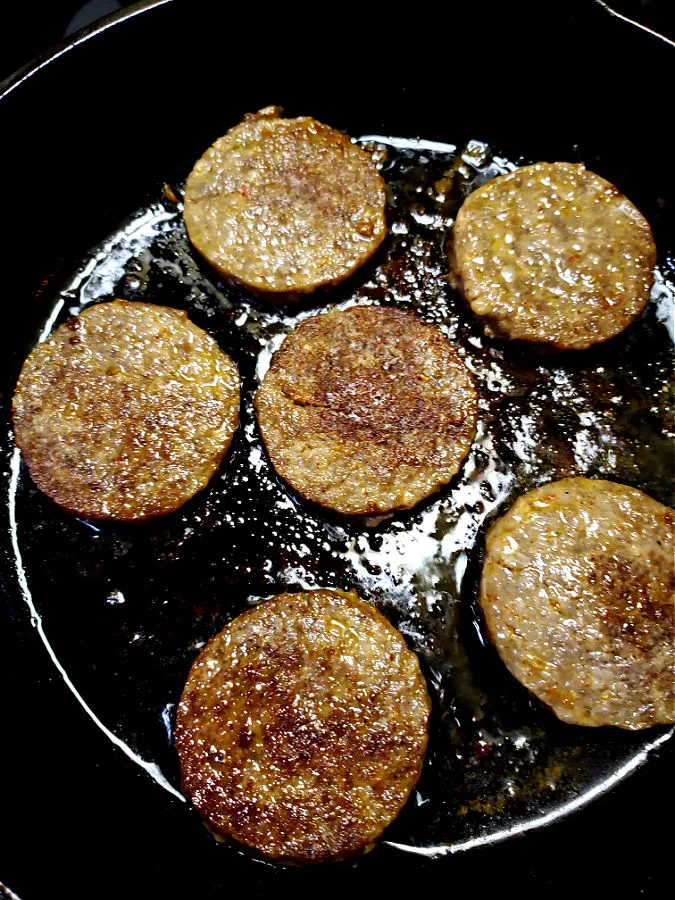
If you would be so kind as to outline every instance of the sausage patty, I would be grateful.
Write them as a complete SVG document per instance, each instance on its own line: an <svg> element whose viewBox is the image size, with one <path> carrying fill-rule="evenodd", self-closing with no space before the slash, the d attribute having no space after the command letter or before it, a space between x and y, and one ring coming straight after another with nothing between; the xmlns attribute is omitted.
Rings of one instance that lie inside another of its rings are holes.
<svg viewBox="0 0 675 900"><path fill-rule="evenodd" d="M413 312L387 307L359 307L332 311L304 320L287 338L275 355L254 401L264 442L277 472L303 496L326 507L348 514L373 514L411 507L453 478L469 450L476 429L477 399L473 378L454 347L436 327L423 323Z"/></svg>
<svg viewBox="0 0 675 900"><path fill-rule="evenodd" d="M63 325L33 350L24 363L13 400L14 437L36 485L56 503L75 514L90 518L137 520L174 511L206 485L223 458L238 423L239 379L236 367L210 336L190 322L184 312L142 303L117 300L92 306Z"/></svg>
<svg viewBox="0 0 675 900"><path fill-rule="evenodd" d="M238 616L206 645L192 667L177 712L175 743L180 759L183 789L214 833L230 837L274 860L302 863L336 860L364 851L397 815L420 776L426 745L430 702L416 656L408 650L401 636L378 611L351 592L318 590L297 594L282 594Z"/></svg>
<svg viewBox="0 0 675 900"><path fill-rule="evenodd" d="M675 721L674 666L675 662L673 529L675 512L633 488L615 483L578 477L560 480L526 493L489 531L479 596L490 635L510 672L566 722L589 726L612 725L632 730Z"/></svg>
<svg viewBox="0 0 675 900"><path fill-rule="evenodd" d="M214 143L195 165L187 181L184 210L186 228L193 245L219 272L257 293L272 295L300 294L343 281L371 257L386 235L385 185L370 154L353 144L345 134L307 117L293 119L281 118L279 109L270 106L240 123Z"/></svg>
<svg viewBox="0 0 675 900"><path fill-rule="evenodd" d="M496 336L539 343L563 350L586 348L619 334L642 312L649 298L657 255L649 224L631 202L613 185L576 163L537 163L493 179L467 197L457 216L451 242L451 265L463 292L472 309Z"/></svg>

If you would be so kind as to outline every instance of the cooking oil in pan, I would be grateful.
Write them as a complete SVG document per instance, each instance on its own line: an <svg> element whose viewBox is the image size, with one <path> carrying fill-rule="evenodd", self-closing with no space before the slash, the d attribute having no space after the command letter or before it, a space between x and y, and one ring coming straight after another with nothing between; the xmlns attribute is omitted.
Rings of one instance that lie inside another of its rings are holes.
<svg viewBox="0 0 675 900"><path fill-rule="evenodd" d="M193 658L211 635L245 608L279 592L323 586L354 587L392 620L421 658L434 706L427 763L416 792L384 838L399 849L431 856L474 846L545 822L581 804L629 772L670 732L662 728L639 734L564 726L513 680L486 641L475 601L485 527L522 493L546 481L570 475L600 476L635 485L663 502L673 504L672 442L675 423L669 402L674 288L666 265L658 271L651 303L641 319L615 340L583 353L548 356L489 340L449 283L444 240L465 195L486 180L515 167L478 140L460 148L424 141L367 136L361 141L373 154L389 186L390 237L373 262L337 292L296 308L273 307L236 292L195 257L182 226L179 187L168 188L89 255L66 283L54 287L54 308L43 333L92 302L118 297L182 307L235 358L243 379L242 424L228 457L208 488L171 517L135 525L89 523L69 517L40 495L24 475L19 480L15 498L17 553L46 639L73 687L109 734L132 751L161 784L177 792L180 782L171 740L173 713ZM275 350L299 320L336 304L392 304L413 309L455 341L475 377L480 396L480 419L474 445L457 478L445 489L413 510L373 520L347 519L304 503L279 481L269 463L255 423L251 400Z"/></svg>

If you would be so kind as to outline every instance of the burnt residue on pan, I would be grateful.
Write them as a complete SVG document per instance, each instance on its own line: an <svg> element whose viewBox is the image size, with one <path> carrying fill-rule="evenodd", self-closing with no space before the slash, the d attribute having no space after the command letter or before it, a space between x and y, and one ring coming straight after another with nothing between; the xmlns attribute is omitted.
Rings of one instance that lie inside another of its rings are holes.
<svg viewBox="0 0 675 900"><path fill-rule="evenodd" d="M298 308L271 306L244 296L218 279L191 251L182 223L179 186L158 190L156 200L132 216L63 283L50 285L55 307L43 333L92 302L117 297L180 307L217 339L238 365L244 382L240 431L225 462L207 489L172 516L136 525L87 522L67 516L37 491L16 461L10 505L16 536L16 564L53 654L90 711L167 788L179 789L178 765L171 741L172 716L193 658L207 639L234 615L276 593L322 586L352 588L383 611L420 655L434 705L428 756L423 776L406 809L385 836L400 849L431 855L470 846L539 824L583 802L628 772L671 733L664 728L635 733L563 725L514 681L486 641L475 601L485 526L520 494L548 480L570 475L600 476L637 486L664 503L673 504L672 322L675 291L667 257L662 255L652 299L644 315L621 336L590 351L549 356L488 339L448 281L445 241L460 202L471 189L514 166L478 141L461 148L375 136L363 138L389 183L390 236L372 265L339 291ZM349 520L300 502L274 475L261 443L251 399L275 348L298 321L335 303L388 303L413 309L456 341L480 388L480 417L477 438L461 472L443 492L413 510L376 521Z"/></svg>

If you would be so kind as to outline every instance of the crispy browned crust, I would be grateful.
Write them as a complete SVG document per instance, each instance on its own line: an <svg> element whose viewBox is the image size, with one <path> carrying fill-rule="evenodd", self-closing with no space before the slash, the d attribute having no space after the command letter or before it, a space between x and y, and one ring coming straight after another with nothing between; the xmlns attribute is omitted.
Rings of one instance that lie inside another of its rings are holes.
<svg viewBox="0 0 675 900"><path fill-rule="evenodd" d="M192 244L219 272L257 293L284 299L343 281L371 257L386 235L386 187L370 155L350 141L344 134L309 117L282 119L278 107L269 107L247 118L214 143L195 165L186 183L184 214L186 227Z"/></svg>
<svg viewBox="0 0 675 900"><path fill-rule="evenodd" d="M419 777L426 747L430 702L417 659L387 619L353 592L317 590L298 594L282 594L237 617L208 643L193 665L177 711L175 745L180 757L183 789L214 833L235 839L269 858L288 862L311 863L340 859L364 851L397 815Z"/></svg>
<svg viewBox="0 0 675 900"><path fill-rule="evenodd" d="M633 204L612 184L576 163L536 163L490 181L467 197L457 216L450 245L451 265L459 285L472 309L496 336L533 342L561 350L585 348L608 339L623 331L646 307L653 282L656 252L650 226Z"/></svg>
<svg viewBox="0 0 675 900"><path fill-rule="evenodd" d="M673 533L675 513L638 490L608 481L570 478L542 486L524 495L489 531L480 594L488 630L504 662L515 676L565 722L589 726L612 725L629 729L644 728L657 723L675 723L675 585Z"/></svg>
<svg viewBox="0 0 675 900"><path fill-rule="evenodd" d="M277 472L303 496L322 505L347 514L373 514L411 507L452 479L469 450L476 429L477 399L473 378L454 347L437 328L421 321L413 312L387 307L359 307L332 311L304 320L287 338L275 356L254 401L264 442Z"/></svg>
<svg viewBox="0 0 675 900"><path fill-rule="evenodd" d="M135 520L161 515L177 509L205 485L221 463L238 423L239 379L235 365L210 336L190 322L184 312L147 304L117 301L94 305L60 327L30 353L22 368L13 401L14 438L35 483L52 500L70 512L89 518Z"/></svg>

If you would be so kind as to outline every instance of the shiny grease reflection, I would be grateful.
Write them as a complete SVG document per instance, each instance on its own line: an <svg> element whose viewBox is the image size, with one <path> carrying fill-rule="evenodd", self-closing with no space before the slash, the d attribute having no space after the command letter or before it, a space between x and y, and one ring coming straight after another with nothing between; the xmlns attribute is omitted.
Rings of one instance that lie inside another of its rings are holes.
<svg viewBox="0 0 675 900"><path fill-rule="evenodd" d="M259 437L250 401L274 351L295 323L325 307L273 308L239 295L194 257L184 234L179 207L170 195L142 210L92 253L66 285L54 286L54 310L42 334L95 300L116 296L182 307L235 358L244 380L241 430L223 467L204 492L167 519L132 527L71 520L41 498L24 475L13 480L16 536L14 550L26 601L58 670L105 734L175 794L180 783L170 735L172 719L191 661L211 635L246 607L281 591L320 587L357 588L361 596L382 609L421 656L434 706L427 764L414 798L386 835L394 847L431 856L475 846L544 824L584 803L628 774L672 732L640 734L602 733L562 725L510 678L485 640L474 600L485 526L521 493L549 480L575 474L607 477L634 485L672 505L672 442L675 425L668 397L674 288L665 268L658 272L650 306L640 321L612 343L583 354L547 357L489 341L448 284L444 237L466 192L514 165L476 140L460 149L438 143L370 136L362 141L375 154L389 187L391 232L385 247L361 283L339 290L338 305L389 303L412 308L456 341L481 393L479 430L469 457L451 486L413 511L369 522L347 520L302 503L274 476Z"/></svg>

